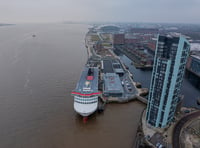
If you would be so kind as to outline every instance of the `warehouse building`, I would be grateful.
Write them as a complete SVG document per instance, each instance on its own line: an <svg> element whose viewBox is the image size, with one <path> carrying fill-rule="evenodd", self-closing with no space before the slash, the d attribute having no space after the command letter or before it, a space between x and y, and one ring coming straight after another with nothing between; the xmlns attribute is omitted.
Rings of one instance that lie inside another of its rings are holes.
<svg viewBox="0 0 200 148"><path fill-rule="evenodd" d="M106 96L111 96L115 97L119 96L119 97L123 95L124 91L123 87L122 86L121 81L119 77L120 76L115 73L105 73L103 77L104 83L103 90L103 94Z"/></svg>

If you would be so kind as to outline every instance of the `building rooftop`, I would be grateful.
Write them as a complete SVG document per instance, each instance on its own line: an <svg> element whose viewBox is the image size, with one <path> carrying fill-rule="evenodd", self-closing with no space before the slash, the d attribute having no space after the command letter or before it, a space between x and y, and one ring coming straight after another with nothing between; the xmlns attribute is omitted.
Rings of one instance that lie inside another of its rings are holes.
<svg viewBox="0 0 200 148"><path fill-rule="evenodd" d="M122 67L120 62L118 61L120 60L115 59L111 60L113 59L104 59L102 62L103 66L102 64L103 73L115 73L113 72L118 73L124 73L124 69Z"/></svg>
<svg viewBox="0 0 200 148"><path fill-rule="evenodd" d="M199 60L200 60L200 55L190 55L193 57Z"/></svg>
<svg viewBox="0 0 200 148"><path fill-rule="evenodd" d="M124 73L124 71L122 67L120 62L118 61L120 60L115 60L117 59L113 60L112 61L112 65L115 72L116 73Z"/></svg>
<svg viewBox="0 0 200 148"><path fill-rule="evenodd" d="M190 43L191 47L191 49L189 50L194 51L200 51L200 43Z"/></svg>
<svg viewBox="0 0 200 148"><path fill-rule="evenodd" d="M114 72L111 60L109 60L105 59L104 61L103 59L102 65L103 63L102 70L103 68L103 73L113 73Z"/></svg>
<svg viewBox="0 0 200 148"><path fill-rule="evenodd" d="M104 93L124 93L123 87L122 86L121 81L118 75L114 73L108 73L104 74L104 84L105 82L104 89Z"/></svg>
<svg viewBox="0 0 200 148"><path fill-rule="evenodd" d="M103 25L105 26L101 26L100 30L104 32L119 32L120 30L120 28L119 27L114 25L108 25L110 26L107 25Z"/></svg>

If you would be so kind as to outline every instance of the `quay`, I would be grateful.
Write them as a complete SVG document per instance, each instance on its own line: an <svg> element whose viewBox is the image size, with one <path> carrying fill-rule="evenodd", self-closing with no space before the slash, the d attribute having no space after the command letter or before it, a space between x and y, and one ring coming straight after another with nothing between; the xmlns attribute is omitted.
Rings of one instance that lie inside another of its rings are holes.
<svg viewBox="0 0 200 148"><path fill-rule="evenodd" d="M100 33L96 32L90 32L90 31L86 34L85 41L85 45L87 49L88 54L88 58L87 65L92 66L98 67L100 72L99 73L99 91L103 92L101 93L99 97L104 103L126 103L130 101L138 100L142 102L143 103L147 104L147 99L142 96L147 96L148 92L148 88L141 88L141 84L133 80L133 76L129 71L128 69L120 59L113 51L114 50L110 47L105 46L107 47L102 46L103 38L102 37ZM100 48L97 48L97 46L101 46ZM101 41L101 45L99 45L100 43ZM108 42L107 40L106 43Z"/></svg>

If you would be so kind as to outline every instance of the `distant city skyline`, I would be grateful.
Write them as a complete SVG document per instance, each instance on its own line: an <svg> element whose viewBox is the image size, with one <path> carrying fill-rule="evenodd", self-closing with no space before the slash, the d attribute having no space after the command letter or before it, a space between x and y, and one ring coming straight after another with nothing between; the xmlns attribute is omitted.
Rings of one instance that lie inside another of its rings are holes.
<svg viewBox="0 0 200 148"><path fill-rule="evenodd" d="M51 0L42 0L38 1L30 0L24 0L6 1L0 0L1 5L0 6L0 23L35 23L58 22L70 21L79 22L135 22L170 23L189 23L200 24L200 19L199 21L200 13L200 1L198 0L160 0L156 0L149 2L145 0L85 0L59 0L55 1Z"/></svg>

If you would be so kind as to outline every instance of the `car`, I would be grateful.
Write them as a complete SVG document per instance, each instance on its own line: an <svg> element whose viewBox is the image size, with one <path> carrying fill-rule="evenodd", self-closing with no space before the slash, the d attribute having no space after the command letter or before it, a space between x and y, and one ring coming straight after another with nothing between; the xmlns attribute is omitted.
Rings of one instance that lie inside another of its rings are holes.
<svg viewBox="0 0 200 148"><path fill-rule="evenodd" d="M129 84L127 84L127 87L131 87L131 85Z"/></svg>
<svg viewBox="0 0 200 148"><path fill-rule="evenodd" d="M160 145L160 143L156 143L156 147Z"/></svg>
<svg viewBox="0 0 200 148"><path fill-rule="evenodd" d="M164 148L162 144L158 142L156 145L156 148Z"/></svg>
<svg viewBox="0 0 200 148"><path fill-rule="evenodd" d="M158 147L162 144L158 142L156 145L157 148L160 148Z"/></svg>
<svg viewBox="0 0 200 148"><path fill-rule="evenodd" d="M122 80L121 82L122 86L124 86L124 82Z"/></svg>

